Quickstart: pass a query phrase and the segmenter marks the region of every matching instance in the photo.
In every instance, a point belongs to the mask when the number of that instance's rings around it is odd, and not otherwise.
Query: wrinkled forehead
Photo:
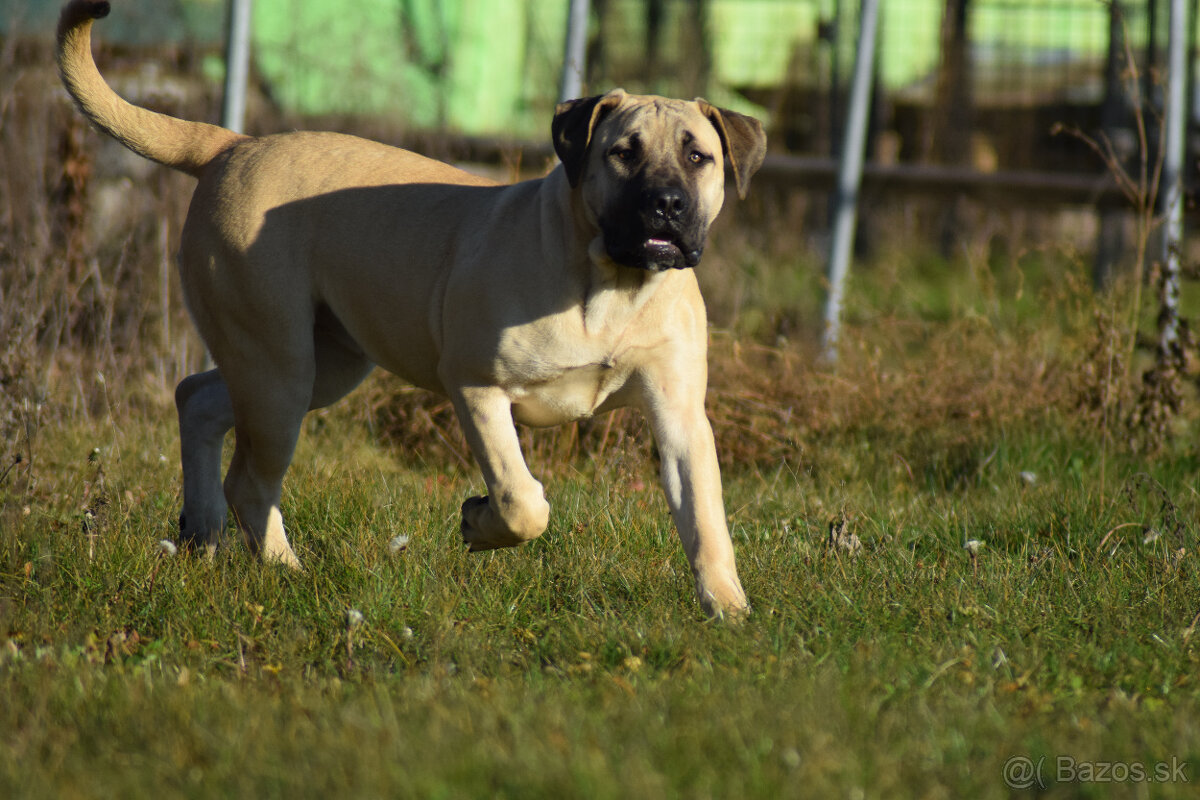
[[[711,151],[719,157],[721,149],[720,137],[712,124],[700,111],[697,103],[658,97],[631,96],[628,101],[606,115],[593,139],[605,147],[631,137],[638,137],[643,144],[653,143],[667,149],[693,143]]]

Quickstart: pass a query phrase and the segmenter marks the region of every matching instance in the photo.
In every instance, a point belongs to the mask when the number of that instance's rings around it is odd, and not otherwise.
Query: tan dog
[[[333,403],[359,384],[376,364],[451,399],[489,491],[463,503],[461,532],[472,551],[517,545],[539,536],[548,524],[549,505],[522,457],[514,421],[536,426],[556,425],[624,406],[639,407],[649,419],[661,457],[662,483],[705,610],[711,615],[738,614],[747,608],[726,526],[714,441],[705,413],[707,318],[693,271],[724,197],[724,159],[729,159],[740,194],[764,157],[765,137],[757,120],[706,104],[614,93],[560,104],[553,121],[554,145],[563,163],[544,178],[504,187],[410,152],[336,133],[297,133],[251,138],[214,126],[175,119],[127,104],[105,84],[90,55],[91,22],[108,14],[108,2],[74,0],[64,8],[58,30],[58,60],[63,81],[80,108],[97,126],[136,153],[199,178],[182,236],[179,266],[186,304],[219,369],[187,377],[176,390],[184,481],[181,533],[186,542],[214,548],[227,520],[227,501],[250,547],[264,557],[297,566],[279,511],[281,487],[306,412]],[[222,487],[220,475],[221,443],[231,427],[236,431],[235,455]]]

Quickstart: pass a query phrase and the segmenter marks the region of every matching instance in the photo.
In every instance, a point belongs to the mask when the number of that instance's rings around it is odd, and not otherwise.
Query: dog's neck
[[[588,275],[583,298],[584,328],[590,334],[599,334],[620,330],[632,321],[645,304],[668,278],[668,272],[653,272],[617,265],[605,252],[602,238],[598,236],[588,244]]]
[[[566,269],[574,273],[580,297],[584,328],[589,335],[605,335],[620,331],[633,320],[645,304],[668,279],[668,272],[654,272],[617,265],[606,253],[600,231],[580,200],[578,191],[571,189],[561,165],[544,178],[542,190],[548,202],[544,209],[549,213],[570,215],[571,219],[549,228],[564,231],[573,231],[578,240],[568,246],[565,242],[559,251],[583,254],[575,263],[565,265]]]

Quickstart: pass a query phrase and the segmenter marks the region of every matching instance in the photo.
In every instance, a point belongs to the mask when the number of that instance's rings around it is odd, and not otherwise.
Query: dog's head
[[[598,228],[606,255],[619,265],[655,271],[696,266],[701,258],[709,227],[722,206],[724,195],[724,163],[728,161],[739,196],[744,196],[751,176],[761,165],[766,149],[766,138],[760,123],[754,118],[710,105],[705,100],[686,101],[628,94],[618,89],[604,95],[565,102],[557,107],[552,126],[553,142],[571,187],[580,192],[589,220]]]

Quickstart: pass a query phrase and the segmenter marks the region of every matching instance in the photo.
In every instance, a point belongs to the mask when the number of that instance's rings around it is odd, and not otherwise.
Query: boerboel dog
[[[306,412],[334,403],[357,386],[376,365],[451,400],[488,490],[462,504],[461,538],[474,551],[518,545],[538,537],[548,525],[549,506],[523,458],[514,421],[533,426],[559,425],[628,405],[642,410],[650,423],[661,459],[661,482],[693,573],[699,602],[711,616],[736,616],[748,609],[727,529],[714,439],[705,414],[707,318],[694,271],[724,197],[725,161],[741,195],[762,161],[767,143],[759,121],[697,100],[690,102],[615,91],[558,105],[551,125],[559,164],[543,178],[505,186],[407,151],[342,134],[302,132],[256,137],[160,114],[126,103],[103,81],[91,56],[91,24],[109,12],[108,2],[73,0],[63,9],[58,30],[58,62],[64,85],[93,124],[137,154],[198,178],[180,242],[179,269],[185,302],[217,369],[185,377],[176,390],[183,472],[182,540],[191,545],[214,549],[231,509],[249,547],[264,558],[298,566],[279,511],[281,488]],[[237,441],[231,465],[221,481],[222,441],[232,427]]]

